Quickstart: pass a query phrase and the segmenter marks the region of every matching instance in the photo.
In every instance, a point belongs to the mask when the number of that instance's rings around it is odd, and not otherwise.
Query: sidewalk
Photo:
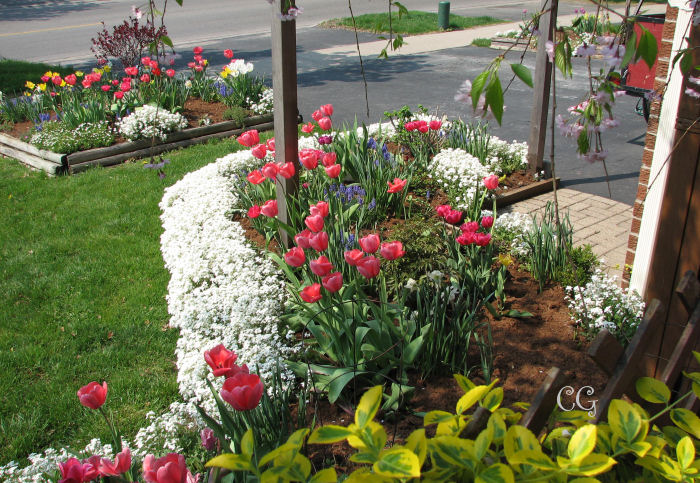
[[[632,206],[607,198],[565,188],[556,190],[561,215],[568,213],[573,229],[573,238],[575,246],[590,244],[594,253],[600,258],[604,260],[605,270],[610,276],[617,276],[618,285],[622,277],[629,233],[632,219]],[[548,201],[553,201],[553,196],[551,192],[519,202],[505,208],[501,212],[517,212],[529,214],[542,214]]]

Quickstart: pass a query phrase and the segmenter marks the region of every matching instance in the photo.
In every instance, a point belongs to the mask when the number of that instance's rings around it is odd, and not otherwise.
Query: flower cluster
[[[301,127],[304,133],[311,134],[317,127],[322,131],[330,131],[332,128],[332,122],[331,117],[334,111],[332,104],[321,105],[320,108],[312,113],[312,119],[317,123],[316,125],[310,121]]]
[[[238,357],[235,352],[227,350],[223,344],[220,344],[204,352],[204,359],[212,370],[212,374],[216,377],[226,377],[220,392],[221,398],[239,411],[252,410],[259,404],[264,387],[259,375],[251,374],[246,364],[240,366],[235,363]]]
[[[249,62],[245,62],[245,59],[233,59],[228,65],[224,66],[221,73],[219,74],[222,79],[225,79],[230,76],[235,78],[236,77],[250,73],[254,70],[254,64]]]
[[[206,68],[208,64],[208,60],[202,57],[203,48],[199,46],[193,47],[193,61],[188,62],[188,67],[195,73],[199,73],[203,72]]]
[[[507,242],[510,246],[510,253],[515,256],[522,258],[528,257],[530,251],[529,246],[525,240],[526,236],[533,228],[533,221],[530,215],[517,212],[500,213],[498,217],[494,222],[492,232],[494,236]],[[485,212],[487,217],[491,212]]]
[[[65,123],[52,121],[42,123],[41,129],[39,129],[30,137],[30,142],[39,148],[59,153],[69,154],[77,151],[99,147],[108,146],[112,144],[114,136],[106,121],[102,121],[94,123],[83,123],[79,125],[74,129],[70,129]]]
[[[483,166],[477,158],[460,149],[447,148],[441,151],[433,158],[429,166],[430,173],[450,195],[458,210],[466,210],[472,203],[482,182],[483,178],[490,175],[488,167]]]
[[[172,113],[162,108],[150,105],[145,105],[135,110],[132,114],[123,118],[118,124],[120,133],[129,140],[135,140],[141,138],[146,138],[157,137],[165,140],[168,133],[185,128],[188,124],[186,119],[180,113]]]
[[[566,287],[567,294],[566,300],[570,310],[572,319],[577,326],[581,327],[588,338],[592,338],[603,328],[608,329],[622,344],[626,345],[634,334],[643,316],[645,305],[642,299],[636,291],[627,291],[620,288],[613,277],[608,276],[598,267],[585,287]]]
[[[459,225],[460,233],[455,240],[461,245],[466,245],[487,246],[491,241],[491,235],[490,230],[495,222],[493,216],[483,216],[480,222],[474,221],[470,221]],[[450,205],[441,205],[436,208],[436,213],[449,224],[453,225],[457,225],[462,221],[463,215],[461,211],[453,209]]]
[[[256,114],[265,114],[273,111],[273,89],[265,87],[262,92],[261,98],[257,101],[254,101],[250,98],[246,98],[246,102],[249,106],[252,111]]]

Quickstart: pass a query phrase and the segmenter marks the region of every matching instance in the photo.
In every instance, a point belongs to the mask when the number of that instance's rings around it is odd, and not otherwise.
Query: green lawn
[[[150,410],[160,412],[178,397],[173,353],[178,332],[166,328],[169,318],[165,299],[169,274],[164,268],[159,246],[161,232],[159,204],[164,188],[188,173],[242,146],[229,139],[168,154],[172,163],[166,166],[167,177],[162,181],[153,170],[144,169],[142,162],[104,169],[98,168],[76,176],[51,178],[23,167],[14,160],[0,159],[0,319],[0,465],[53,445],[82,445],[97,435],[107,442],[109,435],[98,413],[81,407],[75,394],[79,387],[93,380],[109,382],[109,393],[105,407],[113,412],[124,435],[130,438],[145,424],[144,414]]]
[[[401,34],[419,34],[439,31],[437,14],[419,11],[409,11],[407,15],[403,15],[400,20],[397,13],[392,13],[391,19],[393,32]],[[389,33],[389,17],[387,13],[367,14],[356,16],[355,20],[358,30],[385,33]],[[466,17],[450,14],[449,30],[459,30],[484,25],[502,22],[503,21],[490,16]],[[321,27],[332,28],[354,28],[351,16],[338,19],[332,19],[322,23]]]
[[[37,83],[41,82],[40,78],[49,70],[60,73],[63,76],[74,72],[73,68],[69,66],[65,67],[7,59],[0,59],[0,92],[7,95],[12,95],[22,92],[25,88],[25,84],[27,80]]]

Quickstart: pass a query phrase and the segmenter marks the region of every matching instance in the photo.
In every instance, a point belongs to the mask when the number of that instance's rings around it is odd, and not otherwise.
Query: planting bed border
[[[496,200],[497,208],[501,208],[526,199],[552,191],[553,187],[552,179],[546,179],[521,187],[507,190],[497,196]],[[560,178],[556,178],[556,184],[558,188],[560,184]]]
[[[273,113],[249,117],[241,123],[234,121],[226,121],[210,125],[186,129],[172,133],[163,141],[157,140],[152,147],[150,139],[146,139],[122,143],[107,147],[91,149],[70,154],[61,154],[39,149],[32,145],[13,137],[0,133],[0,154],[14,158],[31,167],[42,170],[51,175],[78,173],[94,166],[109,166],[121,163],[131,158],[141,158],[175,149],[205,142],[211,139],[228,137],[239,134],[248,129],[268,130],[273,128]],[[297,122],[302,122],[300,115]]]

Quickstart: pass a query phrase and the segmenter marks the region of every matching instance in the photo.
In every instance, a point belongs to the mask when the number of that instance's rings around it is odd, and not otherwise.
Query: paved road
[[[300,112],[307,118],[318,105],[330,102],[336,106],[335,122],[377,122],[385,110],[394,110],[406,104],[412,107],[421,104],[452,117],[469,118],[469,108],[452,100],[464,79],[472,79],[498,54],[494,50],[468,46],[409,55],[398,55],[385,60],[368,57],[364,58],[371,115],[366,117],[364,89],[357,56],[327,51],[329,46],[354,44],[354,33],[338,30],[331,31],[313,27],[324,18],[346,15],[345,4],[323,0],[304,0],[305,11],[297,29],[299,104]],[[270,9],[265,1],[205,0],[184,0],[185,9],[174,8],[168,12],[168,24],[177,48],[182,55],[176,67],[183,68],[189,59],[192,45],[203,45],[214,70],[218,70],[224,64],[223,49],[232,48],[237,56],[254,62],[258,74],[271,78],[270,41],[264,13]],[[38,8],[39,2],[6,1],[0,11],[0,55],[33,60],[53,60],[51,55],[32,54],[31,38],[51,35],[55,41],[43,41],[44,50],[54,49],[89,64],[91,55],[71,46],[77,36],[84,42],[96,27],[71,27],[108,14],[117,22],[131,6],[131,0],[68,1],[62,0],[47,1],[43,8]],[[629,204],[634,201],[646,127],[642,118],[634,113],[635,99],[622,97],[617,101],[622,126],[605,134],[606,148],[610,150],[608,169],[613,199]],[[566,187],[608,197],[608,188],[602,166],[577,159],[573,144],[557,135],[555,139],[557,172]],[[533,91],[515,82],[507,95],[503,127],[492,125],[493,131],[503,139],[527,141]],[[465,13],[490,15],[517,20],[523,7],[532,9],[539,2],[519,3],[503,2],[502,7],[477,8],[471,0],[452,1],[452,10]],[[576,76],[557,85],[560,110],[578,103],[586,88],[586,78]],[[375,0],[354,0],[355,13],[381,10],[383,3]],[[67,28],[32,34],[21,34],[41,26],[45,28]],[[360,33],[360,42],[375,40],[373,35]],[[418,0],[407,0],[409,9],[425,3]],[[524,63],[533,68],[534,55],[527,54]],[[563,12],[573,11],[575,4],[564,4]],[[22,11],[33,15],[31,20],[22,20]]]

